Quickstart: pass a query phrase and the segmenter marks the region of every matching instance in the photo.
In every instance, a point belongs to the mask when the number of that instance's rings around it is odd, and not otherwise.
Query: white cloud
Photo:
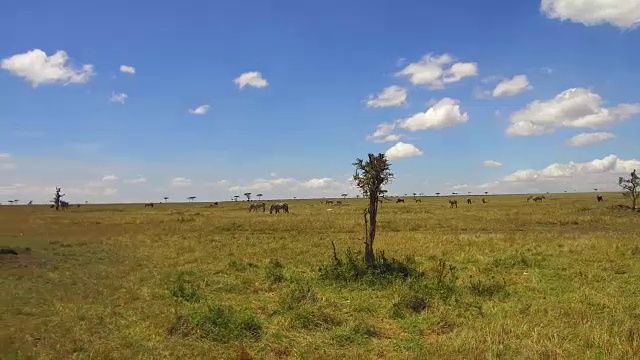
[[[446,84],[454,83],[459,81],[466,77],[475,76],[479,73],[477,63],[469,63],[457,62],[451,55],[447,54],[439,55],[427,54],[419,61],[408,65],[402,70],[396,73],[396,76],[407,76],[413,85],[426,85],[433,89],[440,89],[444,88]]]
[[[334,179],[330,178],[313,178],[301,183],[302,186],[309,189],[329,189],[334,188],[338,185],[336,181]]]
[[[200,115],[204,115],[205,114],[209,111],[210,107],[210,105],[202,105],[194,109],[190,109],[188,110],[190,114]]]
[[[241,89],[247,86],[250,86],[258,88],[263,88],[268,86],[268,82],[263,76],[260,72],[253,71],[255,72],[247,72],[242,74],[237,78],[233,80],[236,85]]]
[[[124,93],[113,93],[110,99],[111,102],[115,102],[123,104],[127,101],[128,97],[128,95]]]
[[[9,153],[0,153],[0,160],[4,159],[8,159],[12,157],[11,156]]]
[[[602,107],[602,98],[598,95],[585,88],[572,88],[561,93],[552,99],[544,101],[537,100],[528,104],[525,108],[515,112],[510,117],[511,124],[506,131],[507,136],[534,136],[553,132],[558,128],[564,127],[573,128],[589,128],[594,129],[604,127],[619,121],[625,120],[640,112],[640,104],[622,104],[609,108]]]
[[[495,97],[514,96],[519,94],[525,91],[532,89],[529,83],[528,79],[526,75],[517,75],[510,79],[504,80],[497,84],[495,88],[492,93],[492,96]]]
[[[386,123],[378,124],[374,133],[366,137],[367,140],[372,141],[377,143],[394,142],[399,141],[403,135],[394,134],[393,132],[395,129],[397,124],[395,123]]]
[[[367,106],[376,108],[385,107],[389,107],[400,106],[406,104],[407,94],[407,90],[402,87],[394,85],[386,88],[381,92],[376,95],[371,95],[367,101]]]
[[[426,111],[427,112],[418,113],[406,119],[397,121],[396,123],[399,127],[410,131],[427,130],[433,130],[458,125],[467,122],[468,118],[468,113],[461,112],[459,101],[446,97],[439,101]]]
[[[121,73],[135,74],[136,72],[136,71],[135,67],[126,65],[121,65],[119,69]]]
[[[29,81],[34,88],[42,84],[46,84],[61,83],[65,84],[72,83],[87,83],[93,74],[93,65],[86,64],[79,68],[75,68],[68,64],[68,54],[64,51],[60,50],[50,56],[40,49],[35,49],[25,53],[17,54],[5,59],[0,62],[0,67],[8,71],[17,76],[22,77]]]
[[[583,177],[592,175],[605,174],[618,174],[631,173],[632,169],[640,168],[640,160],[633,159],[631,160],[624,160],[620,159],[615,155],[610,155],[600,159],[596,159],[589,162],[579,163],[571,162],[567,164],[556,163],[552,164],[541,170],[527,169],[523,170],[519,170],[501,179],[507,182],[532,182],[551,181],[561,179],[570,179],[577,178],[583,182]],[[612,182],[616,183],[617,178],[610,176]]]
[[[177,178],[173,178],[170,183],[172,187],[185,187],[193,185],[191,179],[186,178],[182,177],[175,177]]]
[[[104,195],[106,196],[110,196],[114,195],[118,193],[118,190],[114,188],[105,188],[103,192]]]
[[[144,177],[140,176],[134,179],[128,179],[123,181],[124,183],[129,184],[140,184],[148,182],[146,181],[148,180]]]
[[[574,147],[580,147],[589,145],[608,140],[615,139],[616,137],[615,135],[610,133],[604,132],[597,132],[593,133],[581,133],[574,136],[567,141],[567,145]]]
[[[259,178],[254,180],[249,184],[243,186],[239,185],[229,188],[229,191],[235,192],[238,191],[264,191],[273,189],[275,187],[286,185],[292,185],[297,183],[296,179],[290,178],[285,178],[265,179]]]
[[[102,178],[102,181],[105,181],[110,182],[118,180],[118,177],[114,175],[107,175]]]
[[[394,160],[407,158],[424,155],[422,151],[412,144],[402,143],[404,142],[398,142],[397,144],[390,148],[385,152],[386,157],[390,160]]]
[[[640,0],[541,0],[540,10],[550,19],[569,20],[575,23],[580,23],[586,26],[594,26],[608,23],[622,29],[632,29],[637,27],[640,23]]]
[[[486,167],[499,167],[503,165],[502,163],[494,160],[487,160],[483,162],[483,165]]]

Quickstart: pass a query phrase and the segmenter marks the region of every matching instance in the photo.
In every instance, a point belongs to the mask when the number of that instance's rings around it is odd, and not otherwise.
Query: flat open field
[[[376,246],[388,258],[396,258],[424,273],[408,280],[368,278],[357,282],[334,274],[358,270],[345,264],[330,275],[319,267],[333,264],[332,240],[343,260],[347,249],[363,250],[363,200],[347,199],[344,207],[332,207],[317,200],[289,201],[291,214],[248,213],[246,203],[223,203],[217,208],[205,208],[203,204],[162,204],[150,209],[139,205],[89,205],[59,213],[44,206],[0,206],[0,246],[29,247],[18,255],[0,254],[0,358],[60,359],[263,358],[355,359],[364,358],[413,359],[436,358],[640,358],[640,214],[616,208],[625,201],[619,193],[605,194],[605,203],[596,203],[595,194],[552,195],[541,203],[526,203],[526,196],[488,196],[489,204],[467,205],[459,196],[460,208],[449,209],[446,198],[423,198],[420,204],[408,198],[406,204],[386,203],[381,206]]]

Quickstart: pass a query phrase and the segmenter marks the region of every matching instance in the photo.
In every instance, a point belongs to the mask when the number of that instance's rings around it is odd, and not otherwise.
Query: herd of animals
[[[275,203],[271,205],[269,213],[271,214],[275,212],[276,214],[282,211],[289,214],[289,208],[288,203]],[[262,208],[262,212],[266,212],[266,205],[265,201],[260,203],[251,203],[249,206],[249,212],[257,212]],[[546,199],[544,195],[535,196],[533,195],[529,195],[526,200],[528,202],[532,201],[537,203]],[[337,201],[331,200],[323,200],[322,202],[329,205],[343,205],[344,203],[338,199]],[[60,200],[60,208],[63,210],[67,210],[71,205],[66,201]],[[451,208],[458,207],[458,200],[447,200]],[[604,197],[598,194],[595,199],[599,202],[604,202]],[[144,207],[154,207],[156,203],[150,202],[144,204]],[[397,198],[395,203],[405,203],[405,199],[401,198]],[[209,207],[215,207],[219,206],[218,201],[206,206]],[[467,204],[472,205],[472,199],[470,198],[466,199]],[[480,200],[484,204],[489,203],[484,197]],[[415,203],[422,203],[421,199],[415,198]],[[386,202],[391,200],[385,197]],[[54,203],[49,207],[54,208]],[[28,205],[32,205],[32,201],[30,201]],[[383,199],[377,200],[382,203]],[[75,206],[80,207],[80,203]]]

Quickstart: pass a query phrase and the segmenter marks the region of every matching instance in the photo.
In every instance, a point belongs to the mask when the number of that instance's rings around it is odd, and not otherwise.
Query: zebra
[[[257,213],[260,208],[261,208],[264,213],[266,210],[266,203],[263,202],[259,204],[255,203],[250,204],[249,208],[249,212],[251,212],[255,210]]]
[[[602,195],[597,195],[597,201],[600,202],[604,201],[604,199]]]
[[[332,200],[327,200],[326,199],[325,204],[334,204],[334,201]]]
[[[276,203],[270,206],[270,214],[272,214],[275,209],[276,214],[278,214],[280,210],[282,210],[286,213],[289,213],[288,203]]]
[[[336,200],[336,205],[343,205],[343,202],[338,200],[337,202]]]
[[[453,208],[455,204],[456,209],[458,207],[458,203],[457,200],[449,200],[450,207]]]
[[[405,200],[401,198],[398,198],[396,201],[396,203],[405,203]]]
[[[69,203],[63,200],[60,200],[60,206],[64,211],[64,209],[68,209],[70,205],[69,204]]]
[[[147,203],[143,206],[146,208],[147,207],[154,207],[154,203],[150,202],[151,203]]]

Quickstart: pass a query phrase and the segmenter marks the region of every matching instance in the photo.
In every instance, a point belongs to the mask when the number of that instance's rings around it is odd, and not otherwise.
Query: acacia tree
[[[169,198],[170,197],[167,196],[163,197],[163,198],[165,202],[165,204],[168,200]]]
[[[59,210],[61,199],[61,198],[65,196],[67,194],[60,194],[61,190],[61,188],[60,187],[56,187],[56,190],[54,196],[53,201],[55,205],[55,209],[58,210]]]
[[[374,266],[376,262],[374,248],[373,248],[376,233],[378,202],[380,196],[385,191],[382,187],[390,183],[393,178],[393,174],[390,170],[390,165],[384,154],[380,153],[376,156],[369,152],[367,162],[359,158],[352,164],[356,167],[353,179],[354,183],[361,191],[364,197],[368,197],[369,201],[368,207],[364,212],[366,234],[364,260],[370,266]]]
[[[251,194],[253,193],[248,192],[246,193],[244,193],[244,195],[247,199],[248,203],[249,202],[251,198]]]
[[[196,199],[196,196],[191,196],[186,199],[190,200],[188,201],[191,202],[195,199]]]
[[[488,195],[488,191],[485,191],[484,194],[487,195]]]
[[[630,178],[626,179],[622,177],[619,177],[619,184],[624,190],[628,197],[630,197],[632,202],[632,210],[636,210],[637,201],[640,196],[640,193],[638,192],[640,185],[640,177],[636,174],[636,170],[634,169],[630,176]]]
[[[345,193],[341,194],[341,196],[344,197],[342,198],[346,200],[346,197],[349,195]]]
[[[257,196],[259,201],[260,201],[262,196],[264,195],[260,193],[255,195]]]
[[[239,197],[239,195],[234,195],[233,197],[235,202],[236,200],[236,203]]]

